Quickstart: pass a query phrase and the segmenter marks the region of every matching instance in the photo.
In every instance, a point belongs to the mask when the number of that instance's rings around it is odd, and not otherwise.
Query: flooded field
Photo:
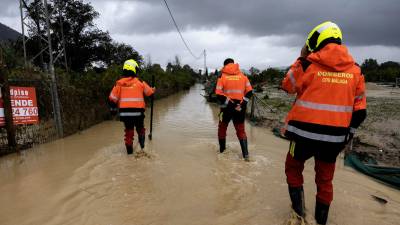
[[[147,141],[145,151],[134,156],[127,156],[123,143],[123,125],[117,121],[108,121],[65,139],[42,145],[19,155],[15,154],[0,158],[0,225],[11,225],[194,225],[240,225],[285,224],[290,212],[290,204],[284,172],[284,160],[289,145],[287,141],[275,137],[268,129],[247,124],[251,162],[247,163],[241,160],[241,152],[232,125],[228,128],[227,153],[218,154],[217,130],[218,106],[208,104],[201,95],[202,85],[197,85],[190,90],[158,101],[155,105],[155,123],[152,141]],[[343,166],[343,162],[339,159],[334,182],[335,197],[332,205],[328,224],[374,225],[379,224],[400,224],[400,192]],[[305,170],[305,183],[306,205],[309,215],[313,215],[315,191],[313,161],[309,160]],[[389,203],[383,204],[375,200],[373,196],[386,199]]]

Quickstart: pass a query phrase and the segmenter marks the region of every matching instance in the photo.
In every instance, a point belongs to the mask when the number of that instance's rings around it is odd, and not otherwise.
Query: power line
[[[185,46],[191,55],[197,60],[201,58],[204,54],[204,52],[199,55],[200,56],[195,56],[195,55],[191,49],[190,49],[181,32],[171,11],[166,0],[163,0],[166,6],[171,17],[176,29],[178,32]]]

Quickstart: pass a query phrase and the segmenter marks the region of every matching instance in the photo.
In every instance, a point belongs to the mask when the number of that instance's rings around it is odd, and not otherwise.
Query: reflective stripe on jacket
[[[248,92],[253,90],[248,78],[240,71],[238,63],[237,65],[232,63],[227,65],[222,68],[222,75],[218,80],[215,93],[218,95],[223,95],[230,99],[242,101],[244,97]]]
[[[121,79],[117,81],[109,96],[110,100],[118,104],[119,109],[134,108],[144,109],[145,105],[144,96],[149,96],[153,94],[154,90],[145,82],[133,77],[127,77]]]
[[[289,93],[297,93],[296,100],[286,119],[287,123],[286,127],[286,131],[289,135],[318,141],[334,143],[340,143],[344,142],[350,128],[349,128],[353,112],[360,110],[366,109],[365,83],[364,78],[359,67],[355,63],[353,59],[348,52],[346,47],[342,45],[333,44],[329,44],[320,50],[307,56],[308,65],[303,66],[301,60],[297,60],[291,67],[282,83],[282,88]]]

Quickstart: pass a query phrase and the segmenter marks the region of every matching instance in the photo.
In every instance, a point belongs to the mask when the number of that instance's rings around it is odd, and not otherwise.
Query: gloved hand
[[[109,108],[110,112],[111,115],[114,116],[116,115],[118,111],[118,107],[117,103],[113,102],[109,100],[108,103]]]
[[[232,100],[228,100],[227,108],[235,109],[237,107],[236,102],[235,104]]]
[[[114,116],[118,113],[118,108],[110,108],[110,113],[113,117]]]
[[[241,103],[236,105],[235,110],[241,112],[239,111],[246,110],[247,105],[247,101],[244,101],[244,100],[240,102]]]
[[[241,103],[242,104],[240,104],[242,109],[246,109],[247,105],[248,102],[243,100]]]
[[[347,136],[346,134],[346,140],[345,141],[347,145],[353,138],[354,137],[354,133],[349,132]]]
[[[235,110],[240,112],[242,109],[241,104],[237,104],[235,108]]]
[[[307,58],[307,57],[310,53],[310,50],[309,52],[308,48],[306,44],[302,47],[300,57]]]

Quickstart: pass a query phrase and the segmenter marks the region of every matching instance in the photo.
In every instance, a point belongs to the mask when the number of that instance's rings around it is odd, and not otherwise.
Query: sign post
[[[148,136],[150,141],[151,140],[152,140],[153,124],[153,118],[154,102],[154,96],[155,92],[151,97],[151,107],[150,124],[150,132]],[[152,75],[152,86],[154,89],[155,85],[155,77],[153,73]]]
[[[1,93],[0,91],[1,96],[0,103],[0,119],[2,115],[2,117],[6,127],[7,133],[7,137],[9,149],[13,151],[17,150],[18,151],[17,145],[15,137],[15,129],[13,121],[12,111],[8,81],[8,77],[6,71],[5,72],[4,67],[1,57],[0,59],[0,77]]]

